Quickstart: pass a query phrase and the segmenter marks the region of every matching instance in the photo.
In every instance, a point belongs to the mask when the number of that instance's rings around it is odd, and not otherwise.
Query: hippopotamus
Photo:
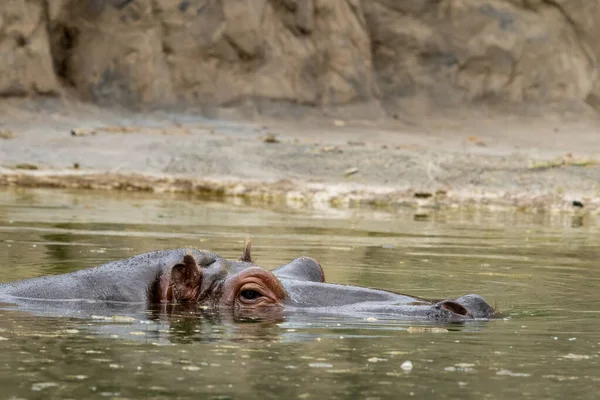
[[[28,279],[0,284],[0,300],[8,302],[39,300],[83,301],[87,304],[111,302],[136,303],[151,307],[162,304],[184,303],[197,307],[207,308],[221,313],[230,312],[237,316],[254,316],[272,311],[304,312],[417,320],[460,321],[491,318],[496,312],[481,296],[470,294],[454,299],[425,299],[384,290],[339,284],[326,283],[323,268],[315,259],[304,256],[295,259],[287,264],[270,271],[255,264],[251,255],[251,245],[248,241],[239,260],[229,260],[209,251],[193,249],[178,249],[154,251],[70,273]]]

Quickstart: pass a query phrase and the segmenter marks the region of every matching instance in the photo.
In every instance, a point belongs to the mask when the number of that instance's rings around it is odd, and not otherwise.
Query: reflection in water
[[[595,398],[600,378],[600,352],[597,335],[600,328],[597,289],[600,283],[598,225],[593,216],[549,213],[521,214],[431,210],[425,213],[368,211],[370,210],[295,211],[205,202],[190,197],[32,191],[0,191],[0,281],[65,272],[156,249],[192,246],[211,250],[234,259],[248,234],[254,239],[256,262],[270,269],[303,254],[320,260],[329,281],[382,288],[425,297],[452,297],[475,292],[498,304],[508,319],[473,324],[445,325],[330,316],[287,314],[242,320],[181,305],[149,310],[140,305],[72,304],[32,302],[0,306],[0,385],[6,398],[275,398],[511,398]]]

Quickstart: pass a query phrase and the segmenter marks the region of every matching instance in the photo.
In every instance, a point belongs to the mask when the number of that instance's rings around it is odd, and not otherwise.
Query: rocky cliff
[[[565,102],[600,107],[598,60],[600,56],[600,2],[588,0],[5,0],[0,3],[0,96],[70,95],[102,105],[147,106],[188,105],[236,106],[242,104],[299,104],[318,108],[352,104],[373,104],[389,112],[409,110],[416,105],[437,108],[492,101],[497,104],[548,103]]]

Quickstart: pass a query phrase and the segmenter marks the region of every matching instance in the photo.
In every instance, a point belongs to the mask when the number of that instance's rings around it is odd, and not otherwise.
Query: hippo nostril
[[[457,302],[455,301],[447,300],[440,303],[439,304],[440,308],[462,316],[470,317],[472,316],[470,312],[464,306]]]

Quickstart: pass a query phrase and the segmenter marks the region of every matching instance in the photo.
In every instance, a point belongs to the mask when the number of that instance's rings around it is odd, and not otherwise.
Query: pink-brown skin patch
[[[270,272],[258,267],[250,267],[235,275],[228,278],[223,285],[221,300],[221,304],[225,306],[238,308],[251,309],[280,306],[286,295],[284,290],[278,279]]]
[[[192,255],[185,255],[181,263],[175,265],[160,278],[159,289],[159,298],[161,302],[179,302],[206,303],[220,307],[229,307],[248,311],[270,307],[281,307],[286,294],[279,280],[270,272],[246,260],[251,260],[249,246],[247,244],[240,261],[230,261],[220,258],[206,268],[199,267]]]

